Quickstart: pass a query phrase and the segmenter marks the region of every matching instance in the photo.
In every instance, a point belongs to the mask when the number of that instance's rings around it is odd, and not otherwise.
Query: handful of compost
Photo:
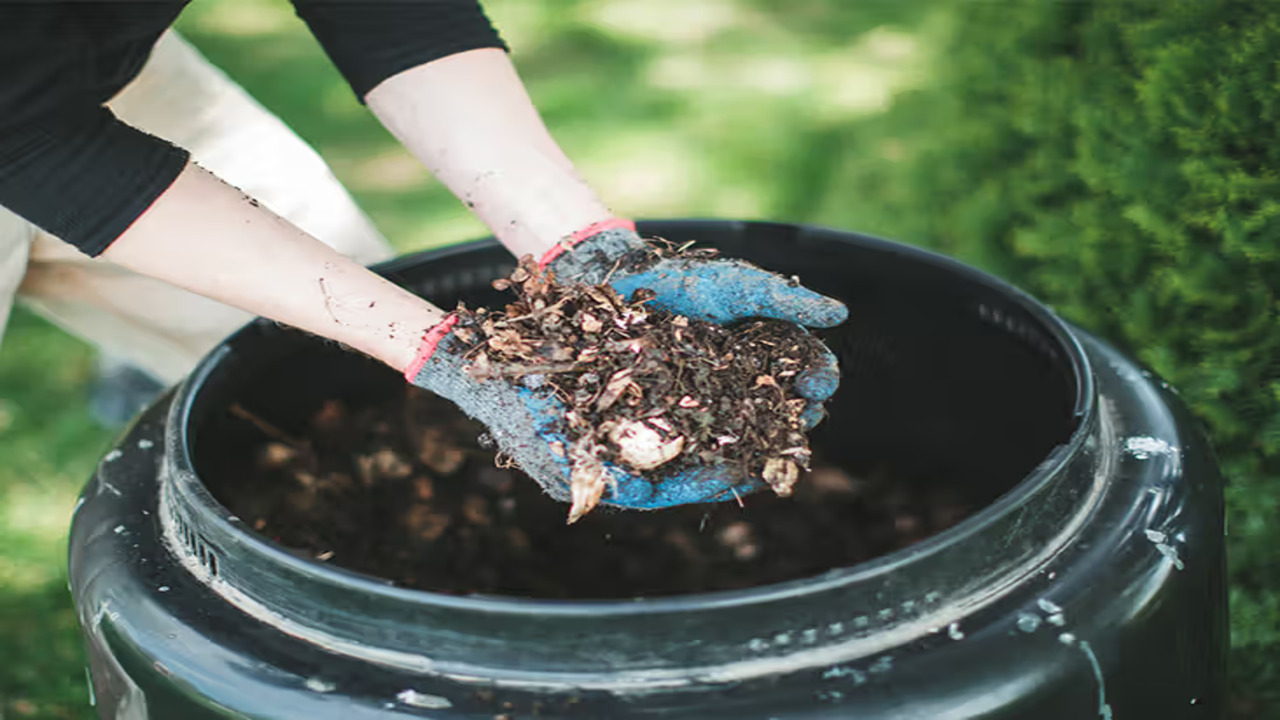
[[[788,495],[811,457],[805,432],[822,418],[822,402],[834,391],[838,373],[833,355],[798,324],[760,318],[725,325],[673,311],[654,290],[639,283],[622,295],[617,280],[559,282],[557,271],[526,257],[509,277],[494,282],[496,289],[513,291],[517,298],[500,311],[459,307],[428,336],[426,360],[412,377],[415,383],[449,399],[488,427],[500,451],[557,498],[571,501],[570,523],[601,503],[644,509],[736,498],[768,486],[781,495]],[[646,244],[645,257],[620,257],[613,268],[634,277],[676,257],[683,262],[724,262],[729,270],[746,269],[788,282],[744,263],[710,260],[712,252]]]

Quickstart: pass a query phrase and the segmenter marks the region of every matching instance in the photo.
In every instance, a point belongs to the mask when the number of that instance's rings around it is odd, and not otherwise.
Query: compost
[[[333,399],[322,404],[304,429],[287,434],[235,404],[230,412],[256,440],[229,456],[216,488],[220,500],[259,533],[305,557],[393,581],[396,585],[453,594],[484,594],[565,599],[646,597],[742,588],[809,576],[864,561],[907,546],[963,520],[971,510],[951,483],[895,476],[893,466],[879,463],[854,474],[824,462],[819,451],[788,499],[764,491],[727,502],[644,512],[600,508],[571,526],[564,523],[565,505],[548,497],[534,481],[481,445],[484,429],[441,398],[407,385],[388,400],[357,408]]]
[[[713,466],[729,478],[763,477],[777,495],[788,496],[812,455],[800,423],[807,401],[793,392],[796,379],[821,352],[821,343],[795,324],[772,321],[751,321],[725,326],[649,307],[655,293],[643,287],[624,299],[607,284],[559,283],[553,273],[544,273],[532,257],[527,255],[509,277],[495,281],[495,289],[514,291],[516,299],[499,312],[458,307],[453,335],[467,348],[468,372],[477,379],[549,389],[565,407],[561,431],[568,442],[552,442],[552,450],[570,462],[571,524],[596,507],[609,482],[604,463],[614,463],[655,483],[689,466]]]

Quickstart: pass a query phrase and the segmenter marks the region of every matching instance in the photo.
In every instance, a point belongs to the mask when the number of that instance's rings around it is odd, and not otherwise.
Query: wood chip
[[[588,443],[577,443],[569,450],[572,458],[570,478],[571,507],[566,524],[572,524],[596,507],[602,497],[607,484],[605,467]]]
[[[583,312],[578,314],[579,325],[584,332],[591,333],[599,333],[604,327],[602,322],[593,315]]]
[[[291,445],[281,442],[269,442],[263,447],[262,454],[263,463],[267,467],[280,467],[292,461],[297,454],[296,446]]]
[[[799,478],[800,470],[798,466],[789,459],[775,457],[767,459],[763,472],[763,477],[777,495],[785,497],[790,495],[794,485]]]
[[[445,436],[444,431],[436,426],[429,426],[421,431],[420,436],[418,458],[421,463],[434,472],[443,476],[451,475],[458,471],[464,463],[466,458],[464,451],[455,443]]]
[[[474,359],[466,368],[466,371],[471,378],[478,380],[485,380],[490,379],[493,375],[491,367],[491,362],[487,353],[480,353]]]
[[[389,448],[381,448],[373,454],[372,459],[375,472],[383,478],[396,479],[402,479],[408,477],[412,472],[412,467],[405,459]]]
[[[618,401],[631,384],[632,369],[626,368],[614,373],[608,381],[604,390],[594,405],[598,411],[606,411]]]

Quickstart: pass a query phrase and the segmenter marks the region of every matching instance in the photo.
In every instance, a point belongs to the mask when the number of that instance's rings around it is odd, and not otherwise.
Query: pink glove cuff
[[[610,229],[624,229],[635,232],[635,223],[631,220],[620,218],[612,218],[595,223],[572,234],[563,239],[547,251],[539,261],[539,268],[544,269],[562,253],[585,239]]]
[[[408,382],[414,382],[423,367],[435,352],[439,344],[458,321],[457,315],[451,312],[439,323],[427,330],[424,336],[423,341],[414,359],[404,370],[404,376]]]

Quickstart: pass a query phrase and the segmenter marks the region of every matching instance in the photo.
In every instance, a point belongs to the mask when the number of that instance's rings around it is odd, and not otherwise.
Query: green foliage
[[[1276,701],[1280,636],[1280,168],[1280,3],[1210,0],[1059,2],[1011,0],[952,4],[931,25],[938,61],[928,84],[899,98],[892,109],[852,130],[859,138],[815,218],[932,246],[985,266],[1022,284],[1072,320],[1115,340],[1175,385],[1209,428],[1228,477],[1229,546],[1233,609],[1233,675],[1242,714]]]

